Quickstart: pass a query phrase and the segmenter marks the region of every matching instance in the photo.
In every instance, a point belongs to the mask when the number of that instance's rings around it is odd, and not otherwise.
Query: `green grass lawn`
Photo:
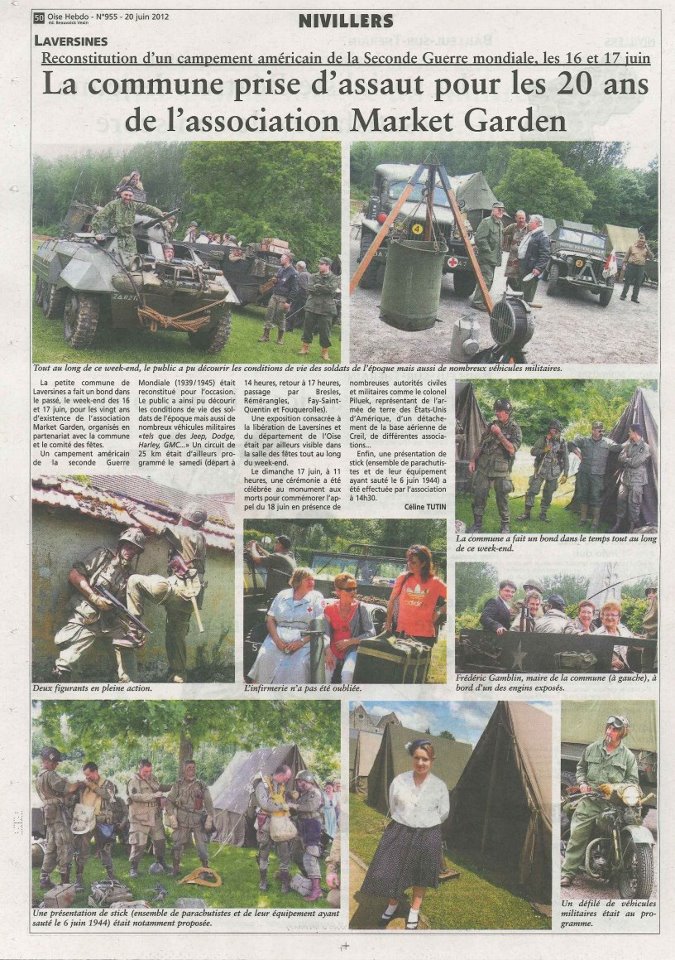
[[[114,847],[113,858],[115,878],[129,887],[135,899],[153,901],[158,882],[168,891],[165,899],[156,905],[170,907],[181,897],[202,898],[209,908],[272,908],[311,909],[328,907],[324,898],[309,904],[299,894],[293,891],[286,895],[281,894],[279,881],[274,878],[279,865],[275,855],[271,856],[269,871],[269,890],[263,893],[258,889],[259,875],[255,849],[225,846],[209,865],[222,877],[222,887],[210,887],[179,883],[180,879],[199,866],[200,862],[194,849],[182,852],[181,877],[175,879],[167,873],[156,875],[149,874],[148,869],[153,861],[151,853],[144,856],[138,879],[129,879],[129,861],[120,845]],[[77,895],[73,907],[86,907],[92,883],[106,879],[105,870],[91,850],[84,874],[85,891]],[[39,903],[43,898],[43,891],[39,890],[39,869],[33,868],[33,894]],[[211,857],[217,852],[219,844],[210,843]],[[168,846],[166,860],[170,870],[171,852]],[[58,874],[54,871],[51,882],[57,882]],[[291,874],[298,872],[297,867],[291,865]],[[74,880],[74,867],[70,879]]]
[[[437,642],[433,648],[431,658],[430,668],[427,683],[445,683],[447,678],[447,625],[442,631]]]
[[[551,928],[550,920],[536,912],[527,900],[516,896],[485,875],[476,873],[464,862],[454,861],[446,857],[447,864],[460,872],[460,877],[441,883],[437,890],[428,890],[421,908],[432,929],[521,929],[544,930]],[[350,793],[350,849],[368,865],[371,861],[388,819],[364,803],[364,799]]]

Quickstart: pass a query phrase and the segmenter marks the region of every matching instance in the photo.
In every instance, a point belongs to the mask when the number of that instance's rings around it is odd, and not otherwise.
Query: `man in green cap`
[[[303,327],[301,356],[307,355],[313,339],[314,332],[318,331],[323,361],[329,361],[328,349],[331,345],[330,333],[333,319],[337,314],[335,296],[339,288],[340,280],[331,271],[331,259],[327,257],[321,257],[319,263],[318,273],[309,275],[307,298],[304,310],[305,319]]]
[[[529,521],[535,498],[543,487],[539,519],[545,522],[549,522],[547,514],[560,479],[565,483],[569,472],[569,460],[566,442],[562,436],[562,424],[556,419],[550,421],[546,435],[537,439],[530,452],[535,459],[535,471],[530,479],[525,499],[524,513],[518,517],[518,521]]]
[[[137,214],[144,215],[155,218],[165,216],[164,212],[158,208],[149,204],[135,201],[133,191],[129,189],[122,189],[118,198],[110,202],[96,213],[92,219],[92,229],[97,235],[97,240],[104,241],[107,236],[100,231],[106,226],[109,232],[116,231],[117,239],[117,247],[120,253],[133,257],[138,252],[134,232],[135,219]]]
[[[467,533],[482,533],[483,517],[490,489],[494,487],[497,506],[501,522],[501,533],[510,533],[510,515],[508,497],[513,490],[513,484],[510,477],[516,453],[522,442],[522,431],[512,416],[512,406],[508,398],[497,399],[494,405],[495,419],[483,433],[472,459],[468,465],[468,471],[473,477],[473,505],[474,524],[468,528]]]
[[[483,219],[479,225],[474,236],[477,260],[488,292],[493,284],[495,268],[501,264],[503,244],[503,227],[502,220],[505,208],[503,203],[496,200],[492,207],[491,215]],[[472,306],[476,309],[487,310],[479,284],[477,282],[472,301]]]

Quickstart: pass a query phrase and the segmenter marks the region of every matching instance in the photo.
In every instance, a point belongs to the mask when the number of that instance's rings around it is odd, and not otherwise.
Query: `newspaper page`
[[[3,156],[7,230],[3,441],[6,446],[5,737],[4,957],[298,955],[380,957],[459,950],[471,957],[559,957],[599,948],[621,957],[667,951],[669,854],[668,657],[658,642],[673,623],[670,594],[661,606],[661,578],[669,574],[669,508],[661,509],[661,413],[671,396],[667,315],[672,237],[658,200],[669,195],[670,12],[659,7],[532,5],[308,8],[212,2],[190,7],[31,4],[18,0],[6,6],[2,67],[9,108]]]

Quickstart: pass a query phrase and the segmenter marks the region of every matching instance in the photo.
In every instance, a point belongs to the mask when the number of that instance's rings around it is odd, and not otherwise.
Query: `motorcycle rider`
[[[609,785],[622,784],[639,784],[638,766],[634,755],[622,742],[629,733],[629,721],[627,717],[611,715],[607,721],[604,737],[586,747],[577,765],[576,778],[581,794],[600,792],[610,795]],[[594,796],[582,798],[576,806],[570,826],[570,836],[561,870],[561,888],[571,887],[575,877],[584,864],[586,848],[593,835],[595,822],[608,807],[607,801]]]

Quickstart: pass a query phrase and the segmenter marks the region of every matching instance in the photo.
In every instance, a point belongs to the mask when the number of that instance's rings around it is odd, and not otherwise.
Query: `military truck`
[[[364,257],[376,235],[416,169],[416,165],[396,164],[381,164],[376,167],[372,191],[360,218],[360,244],[359,261]],[[475,278],[466,248],[458,229],[443,186],[437,181],[434,191],[433,215],[439,231],[448,247],[448,251],[443,267],[443,273],[452,275],[455,294],[467,298],[475,289]],[[360,286],[368,289],[382,285],[389,241],[393,238],[404,239],[422,239],[426,216],[426,170],[421,180],[414,188],[360,282]],[[460,207],[466,210],[469,229],[475,228],[485,212],[489,211],[495,198],[482,174],[478,173],[465,177],[451,179],[451,185],[455,191]],[[475,214],[472,223],[467,205]],[[469,196],[478,198],[468,204]]]
[[[615,276],[610,274],[607,268],[606,235],[596,232],[591,225],[566,220],[562,220],[560,224],[551,234],[551,257],[547,270],[547,295],[553,296],[564,291],[566,286],[581,289],[586,289],[599,296],[599,304],[606,308],[612,297],[614,288]]]
[[[165,260],[164,244],[170,241],[161,220],[136,215],[134,230],[138,251],[137,256],[124,258],[119,254],[116,234],[111,231],[100,243],[91,230],[91,219],[98,208],[77,201],[70,208],[64,222],[63,237],[44,240],[33,255],[33,267],[36,277],[34,300],[48,319],[63,319],[65,341],[78,350],[93,345],[100,327],[107,325],[117,330],[141,327],[150,331],[173,330],[187,333],[189,341],[195,348],[208,354],[218,353],[230,338],[230,306],[239,301],[221,271],[205,264],[187,244],[173,243],[174,258]]]
[[[288,242],[274,238],[265,238],[259,243],[253,243],[242,246],[235,244],[209,244],[197,243],[188,245],[200,258],[203,262],[221,271],[232,288],[242,306],[253,303],[265,304],[270,300],[271,288],[261,293],[261,289],[270,280],[275,277],[280,267],[280,260],[283,253],[289,251]]]

